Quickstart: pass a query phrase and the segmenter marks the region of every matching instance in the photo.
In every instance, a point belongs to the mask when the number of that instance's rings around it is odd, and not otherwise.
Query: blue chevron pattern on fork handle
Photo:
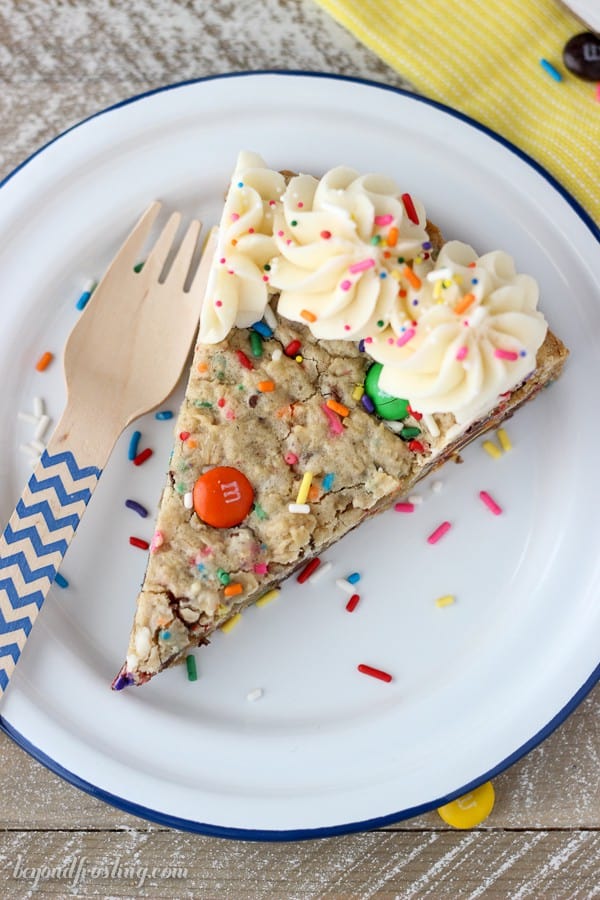
[[[67,451],[51,455],[45,450],[0,539],[0,696],[4,693],[37,616],[100,476],[102,470],[92,466],[80,468],[71,452]]]

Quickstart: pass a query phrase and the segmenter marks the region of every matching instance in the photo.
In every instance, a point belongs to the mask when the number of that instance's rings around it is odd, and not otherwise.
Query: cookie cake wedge
[[[174,447],[124,665],[112,684],[115,689],[143,683],[167,667],[184,660],[191,649],[208,642],[211,633],[370,516],[389,507],[474,437],[493,428],[560,374],[568,352],[537,309],[538,291],[534,278],[517,273],[510,257],[497,250],[481,256],[463,242],[444,242],[438,228],[428,221],[422,205],[388,178],[337,167],[320,178],[272,171],[258,155],[241,153],[227,194],[185,397],[176,422]]]

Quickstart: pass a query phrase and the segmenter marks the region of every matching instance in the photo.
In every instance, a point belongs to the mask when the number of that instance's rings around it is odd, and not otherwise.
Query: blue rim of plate
[[[292,841],[336,836],[383,827],[431,811],[467,793],[500,774],[536,747],[567,719],[600,679],[600,663],[574,695],[548,723],[521,746],[494,767],[452,793],[423,804],[380,817],[333,826],[285,830],[269,830],[226,827],[181,818],[148,808],[101,789],[68,770],[33,744],[0,715],[0,728],[31,756],[51,771],[81,790],[125,812],[167,827],[217,837],[240,840],[265,841]],[[270,75],[286,77],[311,77],[350,82],[392,92],[435,108],[475,128],[502,145],[525,162],[546,180],[564,199],[600,243],[600,229],[588,213],[554,176],[535,160],[511,142],[468,116],[441,103],[403,89],[370,80],[329,73],[294,70],[266,70],[226,73],[187,80],[147,91],[118,102],[87,117],[60,133],[35,151],[6,176],[0,183],[0,189],[32,160],[54,143],[75,129],[100,116],[156,94],[203,82],[223,79]]]

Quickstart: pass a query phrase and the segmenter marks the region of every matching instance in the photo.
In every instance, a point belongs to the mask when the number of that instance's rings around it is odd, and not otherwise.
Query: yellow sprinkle
[[[266,605],[278,597],[280,593],[280,589],[272,589],[264,594],[257,600],[255,605],[261,607]]]
[[[482,443],[483,448],[492,458],[496,459],[501,458],[502,452],[491,440],[487,440]]]
[[[439,299],[442,293],[443,286],[441,280],[436,280],[434,287],[433,294],[435,300]]]
[[[302,363],[303,361],[303,357],[302,355],[298,355],[295,357],[295,361],[298,363]]]
[[[298,493],[296,501],[297,504],[302,504],[306,503],[308,496],[313,476],[313,472],[306,472],[303,477]]]
[[[241,618],[241,614],[237,613],[220,626],[222,631],[227,633],[234,628]]]
[[[503,450],[506,452],[510,451],[512,448],[512,444],[507,433],[506,433],[505,429],[501,428],[497,430],[497,436]]]
[[[361,385],[356,385],[352,392],[352,397],[356,402],[360,401],[364,393],[364,387]]]
[[[398,281],[399,281],[401,277],[401,272],[397,269],[393,269],[390,273],[391,277]]]
[[[478,825],[490,815],[494,806],[495,794],[492,782],[486,782],[467,794],[439,808],[437,812],[444,821],[451,826],[458,829],[471,829]]]
[[[452,595],[444,595],[435,600],[435,605],[439,608],[451,605],[455,602],[455,597]]]

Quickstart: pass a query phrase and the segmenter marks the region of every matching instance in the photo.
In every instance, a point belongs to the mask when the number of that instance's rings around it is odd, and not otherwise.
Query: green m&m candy
[[[381,390],[379,386],[379,380],[382,369],[382,365],[378,363],[373,363],[369,369],[366,376],[364,386],[365,392],[374,404],[376,413],[382,418],[389,420],[402,420],[408,416],[408,400],[397,398]]]

